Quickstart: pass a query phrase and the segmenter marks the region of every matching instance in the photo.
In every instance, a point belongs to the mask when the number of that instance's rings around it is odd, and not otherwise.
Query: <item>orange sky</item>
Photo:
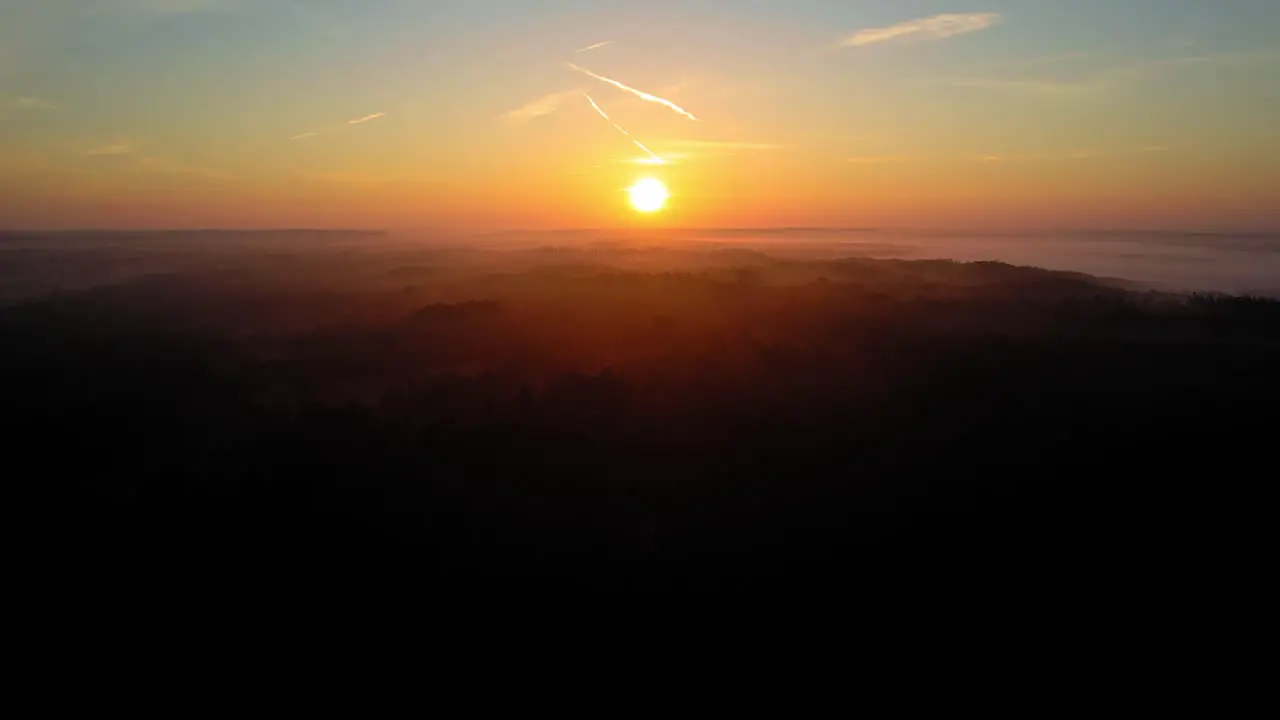
[[[1055,10],[1002,1],[962,14],[934,2],[734,3],[719,1],[584,4],[565,0],[418,3],[329,0],[107,0],[89,7],[18,0],[0,41],[0,227],[444,227],[464,229],[644,226],[822,226],[1280,229],[1280,51],[1264,28],[1280,25],[1280,6],[1230,0],[1210,11],[1202,4],[1170,1],[1154,11],[1091,0]],[[674,195],[666,212],[641,217],[626,205],[626,187],[647,175],[663,180]],[[645,156],[635,139],[666,160],[660,167],[635,164]]]

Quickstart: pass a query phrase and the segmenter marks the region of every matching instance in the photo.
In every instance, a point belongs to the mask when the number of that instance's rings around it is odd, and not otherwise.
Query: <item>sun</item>
[[[668,189],[661,181],[653,178],[646,178],[638,181],[628,189],[631,206],[640,213],[654,213],[663,209],[670,196]]]

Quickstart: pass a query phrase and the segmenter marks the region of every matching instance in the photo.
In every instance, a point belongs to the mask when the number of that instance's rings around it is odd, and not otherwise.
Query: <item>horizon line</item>
[[[483,230],[419,227],[318,227],[296,226],[272,227],[237,227],[233,226],[184,228],[75,227],[69,228],[0,228],[0,234],[66,235],[77,234],[184,234],[215,233],[240,234],[297,233],[338,234],[375,234],[382,235],[429,232],[445,234],[484,236],[518,233],[529,234],[583,233],[602,232],[637,234],[651,233],[658,234],[697,232],[847,232],[870,233],[903,232],[940,232],[964,234],[997,233],[1031,234],[1042,233],[1227,235],[1268,236],[1280,235],[1280,229],[1223,229],[1201,228],[1176,229],[1152,227],[1119,228],[1113,227],[986,227],[922,225],[916,226],[794,225],[760,226],[716,226],[641,228],[629,226],[593,226],[550,228],[525,228],[515,227]]]

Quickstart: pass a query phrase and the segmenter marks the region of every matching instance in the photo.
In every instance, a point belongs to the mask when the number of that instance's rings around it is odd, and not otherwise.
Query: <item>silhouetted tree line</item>
[[[574,264],[470,275],[464,299],[431,289],[365,285],[309,290],[229,276],[154,278],[32,301],[0,310],[0,375],[10,497],[42,527],[41,547],[82,570],[270,572],[378,567],[426,582],[547,582],[630,588],[728,586],[778,580],[840,585],[872,572],[1045,567],[1084,549],[1179,532],[1161,517],[1184,518],[1251,490],[1269,461],[1270,424],[1280,395],[1280,303],[1258,298],[1159,295],[1116,288],[1082,276],[1001,265],[849,260],[643,274]]]

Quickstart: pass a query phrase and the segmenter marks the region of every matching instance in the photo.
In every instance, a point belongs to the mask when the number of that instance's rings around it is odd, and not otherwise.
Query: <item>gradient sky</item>
[[[845,226],[1280,230],[1280,2],[1266,0],[976,0],[971,3],[893,0],[0,0],[0,227],[442,227],[467,229],[629,226]],[[668,213],[640,219],[626,207],[624,188],[643,175],[662,178],[675,194]],[[697,121],[567,66],[568,62],[668,101],[696,116]],[[590,106],[584,91],[622,128],[666,161],[661,166],[637,164],[646,154]]]

